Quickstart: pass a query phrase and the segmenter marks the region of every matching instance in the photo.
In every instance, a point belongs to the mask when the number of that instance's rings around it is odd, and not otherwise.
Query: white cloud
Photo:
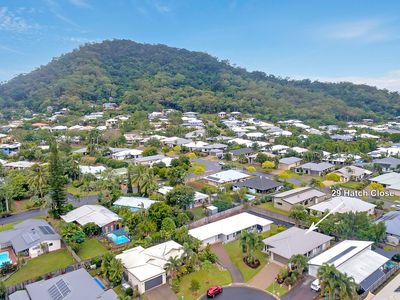
[[[167,13],[171,12],[171,8],[168,6],[164,4],[158,3],[160,2],[155,2],[154,5],[157,11],[161,13]]]
[[[26,54],[22,52],[12,48],[5,45],[0,44],[0,52],[7,52],[17,54],[24,55]]]
[[[386,89],[390,91],[395,91],[400,92],[400,70],[394,70],[380,76],[355,76],[333,77],[329,78],[325,77],[324,78],[316,76],[317,77],[312,77],[311,76],[312,80],[316,80],[324,82],[351,82],[357,84],[365,84],[376,87],[382,89]],[[297,75],[296,78],[300,78]]]
[[[376,42],[390,40],[398,37],[389,27],[388,24],[391,20],[369,19],[362,20],[345,22],[343,22],[334,24],[326,26],[322,28],[322,34],[326,37],[331,39],[340,40],[357,40],[367,42]]]
[[[41,26],[35,23],[30,23],[25,19],[17,15],[11,11],[6,7],[0,7],[0,30],[16,32],[25,32],[32,29],[37,29]]]

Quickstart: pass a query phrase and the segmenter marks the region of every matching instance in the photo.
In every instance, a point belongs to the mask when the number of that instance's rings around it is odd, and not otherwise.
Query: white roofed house
[[[291,208],[296,205],[303,205],[304,207],[308,207],[325,200],[329,196],[322,192],[311,187],[301,187],[297,188],[291,190],[279,193],[274,195],[273,198],[274,207],[286,211],[290,211]]]
[[[392,172],[390,173],[386,173],[369,179],[371,182],[375,182],[381,184],[386,190],[395,195],[400,196],[400,173]]]
[[[81,174],[91,174],[95,176],[97,177],[95,178],[99,178],[101,177],[101,173],[105,171],[107,169],[103,166],[89,166],[79,165],[79,167]]]
[[[368,170],[355,166],[348,166],[340,168],[334,172],[340,176],[340,182],[357,181],[361,181],[367,177],[368,176],[372,174],[372,172]]]
[[[221,185],[229,183],[234,183],[239,182],[249,177],[250,177],[250,175],[234,170],[228,170],[220,172],[204,177],[204,178],[209,184],[214,185]]]
[[[142,150],[134,149],[128,149],[120,151],[113,153],[112,153],[111,157],[114,159],[119,160],[132,159],[136,159],[142,156]]]
[[[355,213],[360,212],[364,212],[369,215],[373,215],[375,213],[375,209],[376,205],[370,203],[357,198],[348,197],[342,196],[337,196],[339,197],[334,197],[329,200],[319,203],[309,207],[309,211],[314,211],[320,214],[330,211],[336,208],[335,213],[347,213],[351,212]]]
[[[202,242],[203,246],[210,244],[221,242],[224,243],[232,241],[239,237],[244,230],[251,231],[264,232],[270,230],[270,226],[273,222],[267,219],[245,212],[239,214],[214,222],[189,230],[189,235],[197,239]]]
[[[31,167],[36,164],[34,162],[24,161],[18,161],[14,162],[9,162],[4,164],[3,166],[7,169],[20,170],[31,168]]]
[[[123,196],[125,197],[121,197],[114,202],[112,206],[119,207],[127,207],[132,211],[137,211],[141,209],[147,209],[154,203],[158,201],[151,200],[147,198],[141,197],[131,197]]]
[[[372,246],[373,242],[367,241],[349,240],[345,240],[317,256],[308,261],[309,276],[317,277],[318,268],[322,266],[325,263],[335,266],[339,272],[344,273],[353,278],[356,284],[358,284],[362,291],[367,291],[373,287],[375,283],[385,276],[385,271],[390,268],[387,264],[389,260],[388,258],[372,250]]]
[[[184,252],[183,246],[171,240],[148,248],[144,248],[141,246],[126,250],[115,257],[121,261],[124,268],[124,278],[126,278],[130,286],[135,289],[136,288],[140,294],[158,286],[166,283],[166,273],[165,269],[167,263],[170,258],[181,258]]]
[[[280,158],[278,168],[281,170],[289,170],[296,167],[300,165],[302,161],[302,159],[297,157],[286,157],[281,159]]]
[[[101,228],[103,233],[106,234],[110,233],[115,230],[122,228],[122,224],[121,219],[117,214],[104,207],[100,205],[84,205],[69,212],[61,217],[64,221],[68,223],[75,222],[82,226],[89,223],[94,223]]]
[[[200,206],[205,203],[208,203],[210,199],[209,195],[195,191],[195,193],[193,201],[193,207]],[[166,195],[172,190],[173,190],[173,187],[168,186],[164,186],[158,189],[158,193],[159,193],[165,196]]]

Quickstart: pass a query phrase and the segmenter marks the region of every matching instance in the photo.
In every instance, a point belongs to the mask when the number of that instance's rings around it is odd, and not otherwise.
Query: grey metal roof
[[[268,190],[279,187],[284,185],[280,183],[269,179],[264,176],[259,176],[257,177],[248,179],[242,182],[241,182],[234,184],[234,186],[239,187],[245,187],[253,189],[262,190]]]
[[[28,295],[27,291],[25,290],[19,290],[21,291],[17,291],[10,295],[9,296],[9,300],[31,300]]]
[[[400,211],[391,211],[385,214],[375,221],[375,223],[384,222],[384,223],[386,227],[386,232],[390,234],[395,235],[400,237]]]
[[[263,243],[270,247],[269,251],[277,254],[285,258],[290,259],[291,256],[297,254],[305,254],[323,244],[333,239],[333,237],[320,233],[313,231],[306,234],[306,230],[295,227],[291,227],[291,228],[263,240]]]
[[[18,224],[11,230],[0,232],[0,243],[10,243],[16,253],[28,249],[45,241],[62,239],[54,230],[49,223],[44,220],[36,219],[29,219]]]
[[[374,159],[373,162],[375,164],[385,165],[389,165],[392,168],[396,168],[399,164],[400,166],[400,159],[399,159],[392,157],[385,157],[387,158],[378,159]]]
[[[117,300],[117,296],[113,290],[104,291],[96,282],[94,278],[84,269],[78,269],[78,270],[68,273],[46,280],[44,280],[30,284],[25,287],[29,295],[31,300],[54,300],[51,293],[55,291],[53,287],[59,282],[63,282],[61,285],[63,291],[65,291],[63,300],[75,300],[79,299],[92,300]]]
[[[294,164],[301,161],[303,159],[296,157],[286,157],[281,159],[280,158],[279,163],[286,164],[291,165],[289,164]]]
[[[237,156],[241,154],[249,154],[256,153],[257,151],[251,148],[240,148],[242,149],[231,150],[230,153],[235,156]]]
[[[327,170],[335,166],[329,163],[325,162],[317,163],[311,162],[309,163],[308,163],[298,166],[298,168],[307,169],[312,170],[310,171],[314,171],[321,172]]]

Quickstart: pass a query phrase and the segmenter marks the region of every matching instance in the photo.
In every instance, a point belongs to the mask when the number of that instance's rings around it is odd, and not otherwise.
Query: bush
[[[83,232],[88,236],[95,236],[100,234],[101,232],[101,228],[94,223],[92,222],[85,224],[82,228]]]
[[[250,172],[255,172],[256,170],[257,169],[253,166],[250,166],[245,169]]]
[[[179,293],[180,289],[180,283],[179,279],[174,279],[172,282],[171,286],[173,291],[175,294]]]
[[[327,175],[326,178],[326,179],[330,181],[339,182],[340,180],[340,176],[338,174],[334,173],[331,173]]]
[[[133,296],[133,289],[129,287],[129,289],[128,287],[125,291],[125,294],[129,296]]]
[[[191,280],[190,290],[193,292],[195,292],[199,290],[200,288],[200,284],[198,280],[192,279],[194,280]]]
[[[265,169],[271,169],[275,167],[275,163],[271,161],[266,161],[262,163],[262,167]]]

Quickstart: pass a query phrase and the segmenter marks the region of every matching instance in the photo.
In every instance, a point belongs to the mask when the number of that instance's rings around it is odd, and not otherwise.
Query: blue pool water
[[[0,267],[5,263],[10,262],[8,263],[12,263],[11,258],[10,260],[9,253],[7,252],[3,252],[1,253],[0,254]]]
[[[386,266],[389,268],[393,268],[396,264],[394,262],[390,261],[386,263]]]
[[[123,244],[128,242],[131,240],[125,235],[121,235],[117,236],[116,234],[112,233],[111,233],[107,235],[114,243],[120,245],[118,244]]]
[[[101,281],[96,277],[94,279],[99,286],[100,286],[104,291],[105,287]]]

